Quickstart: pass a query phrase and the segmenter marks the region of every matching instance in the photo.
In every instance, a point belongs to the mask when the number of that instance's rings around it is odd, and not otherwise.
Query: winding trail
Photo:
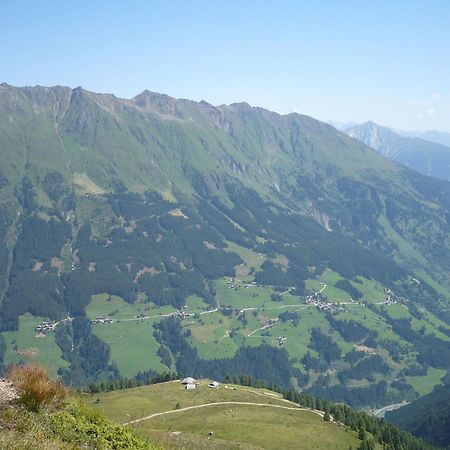
[[[154,418],[155,417],[187,411],[197,409],[199,409],[211,406],[232,405],[237,405],[252,406],[274,408],[297,411],[308,411],[316,414],[323,417],[323,413],[319,411],[313,410],[307,408],[297,407],[290,407],[286,406],[269,404],[265,403],[241,402],[226,401],[224,402],[219,402],[209,403],[198,405],[172,410],[164,412],[155,413],[147,416],[124,423],[123,425],[130,425]]]

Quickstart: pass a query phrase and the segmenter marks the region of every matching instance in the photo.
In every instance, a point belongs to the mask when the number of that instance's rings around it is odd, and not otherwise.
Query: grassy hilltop
[[[191,391],[187,390],[177,381],[142,387],[99,394],[92,397],[92,404],[113,420],[122,423],[139,420],[131,426],[150,436],[152,440],[170,448],[200,449],[205,448],[229,449],[238,447],[245,449],[283,449],[287,448],[310,449],[328,449],[347,450],[351,446],[356,449],[360,442],[356,433],[336,424],[324,421],[321,413],[303,409],[296,404],[283,400],[281,395],[267,390],[234,385],[220,385],[218,389],[207,388],[208,380],[200,380],[198,389]],[[222,404],[208,406],[213,402]]]

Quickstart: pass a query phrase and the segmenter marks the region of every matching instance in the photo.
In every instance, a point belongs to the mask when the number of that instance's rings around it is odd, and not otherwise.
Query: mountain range
[[[165,370],[176,370],[182,374],[217,378],[244,373],[272,385],[303,388],[332,399],[361,407],[417,397],[423,380],[439,380],[450,367],[450,238],[450,183],[421,174],[387,158],[365,144],[313,118],[297,114],[281,115],[243,103],[215,106],[146,91],[129,100],[67,87],[14,87],[0,84],[0,357],[4,365],[33,357],[58,372],[68,384],[80,385],[118,378],[148,377]]]
[[[410,133],[393,130],[389,128],[380,126],[370,121],[365,123],[348,125],[344,124],[339,125],[339,129],[355,139],[357,139],[376,150],[385,157],[395,160],[414,170],[426,175],[450,181],[450,140],[448,134],[436,131],[432,131],[421,133]]]

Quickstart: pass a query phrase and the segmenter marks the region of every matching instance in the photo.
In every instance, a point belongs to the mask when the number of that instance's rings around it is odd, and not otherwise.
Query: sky
[[[180,98],[206,101],[215,105],[245,101],[254,106],[261,106],[281,113],[298,112],[326,121],[363,122],[368,120],[405,130],[437,129],[450,132],[450,0],[307,0],[209,0],[205,1],[185,0],[108,0],[0,0],[0,80],[16,86],[33,85],[56,85],[81,86],[91,91],[113,93],[119,97],[130,98],[147,89]]]

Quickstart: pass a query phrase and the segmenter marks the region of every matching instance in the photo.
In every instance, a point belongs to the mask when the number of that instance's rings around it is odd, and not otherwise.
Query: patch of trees
[[[420,320],[423,316],[423,314],[417,306],[421,305],[425,307],[450,325],[450,313],[441,307],[440,297],[436,290],[423,280],[418,283],[412,282],[409,280],[400,280],[396,283],[395,290],[397,295],[409,299],[408,308],[412,315]]]
[[[162,364],[169,368],[171,367],[173,362],[171,356],[170,351],[165,345],[161,344],[158,349],[157,354],[160,358]]]
[[[362,359],[366,356],[366,352],[362,351],[359,351],[354,348],[351,351],[345,354],[344,360],[352,365]]]
[[[423,336],[411,328],[411,323],[405,318],[399,319],[389,319],[394,331],[406,340],[413,344],[418,353],[417,360],[423,365],[431,366],[440,368],[449,369],[450,367],[450,347],[447,342],[437,338],[434,334],[426,335]]]
[[[9,205],[0,204],[0,297],[6,288],[7,282],[7,276],[9,264],[9,257],[7,243],[7,236],[9,228],[13,222],[14,213],[11,207],[7,206]]]
[[[14,263],[16,270],[28,270],[32,269],[34,260],[43,262],[42,270],[49,269],[51,258],[60,255],[63,246],[71,235],[71,229],[69,224],[65,222],[52,219],[47,221],[33,215],[25,218],[22,224],[22,231],[14,249]]]
[[[340,382],[344,384],[350,379],[361,379],[368,378],[371,374],[376,373],[380,373],[384,375],[388,375],[391,371],[391,368],[389,366],[380,355],[370,355],[360,360],[354,365],[349,369],[339,372],[338,378]]]
[[[176,274],[161,273],[153,275],[147,273],[140,277],[139,284],[142,290],[147,293],[148,298],[157,305],[165,305],[169,304],[179,308],[184,305],[187,297],[193,294],[203,298],[208,304],[214,304],[214,297],[210,289],[208,284],[199,272],[191,271],[186,271]]]
[[[417,398],[418,394],[414,389],[406,380],[404,377],[402,377],[395,380],[390,384],[392,388],[397,390],[400,394],[403,399],[409,400]]]
[[[346,341],[353,342],[361,342],[365,338],[370,335],[376,336],[379,334],[375,331],[369,329],[359,322],[351,319],[349,320],[345,319],[341,320],[334,318],[331,314],[327,314],[327,319],[334,329],[336,329]]]
[[[332,401],[311,395],[310,393],[305,394],[291,391],[283,391],[284,397],[299,404],[301,406],[316,409],[329,414],[336,421],[342,422],[345,426],[357,432],[359,437],[362,441],[359,448],[374,448],[367,433],[371,434],[376,442],[383,446],[383,449],[390,450],[398,450],[402,449],[415,450],[431,450],[434,448],[422,440],[417,438],[385,421],[367,413],[354,410],[345,404],[337,404]]]
[[[66,223],[52,219],[48,221],[43,220],[36,216],[26,216],[22,224],[22,230],[13,252],[13,262],[10,274],[10,281],[5,300],[1,306],[0,315],[0,331],[16,329],[18,324],[18,316],[26,312],[54,319],[62,317],[66,311],[63,298],[63,286],[57,274],[56,270],[51,268],[51,258],[60,255],[63,246],[66,242],[70,235],[70,226]],[[32,271],[34,265],[37,260],[43,263],[39,271]]]
[[[427,375],[428,367],[417,363],[413,363],[401,371],[399,375],[406,376],[425,376]]]
[[[176,368],[179,373],[186,376],[206,377],[217,379],[222,379],[227,375],[231,376],[244,373],[256,379],[262,379],[271,384],[283,387],[291,387],[291,377],[299,377],[302,382],[304,380],[303,373],[293,368],[285,349],[264,345],[257,347],[241,347],[232,358],[204,360],[199,357],[196,349],[191,347],[186,338],[179,319],[169,317],[155,325],[155,337],[160,343],[167,346],[176,360]]]
[[[328,365],[341,357],[341,351],[339,347],[335,341],[329,336],[325,334],[318,328],[312,328],[309,347],[317,352],[321,360],[325,361]]]
[[[312,370],[316,372],[321,372],[326,371],[328,367],[328,363],[323,359],[319,357],[313,357],[310,351],[309,351],[302,357],[301,361],[306,370]]]
[[[270,260],[266,260],[261,267],[261,271],[256,273],[255,278],[256,283],[264,285],[275,286],[280,287],[285,289],[292,285],[291,283],[292,281],[289,275],[279,266],[275,264]]]
[[[58,319],[64,316],[66,310],[63,297],[63,286],[57,274],[51,272],[45,273],[42,272],[22,271],[13,270],[10,276],[10,285],[7,293],[7,297],[1,306],[0,321],[0,329],[4,331],[17,329],[19,315],[29,312],[36,316],[42,316],[51,318],[53,320]]]
[[[235,225],[231,221],[224,213],[207,202],[200,202],[197,207],[199,213],[209,224],[220,232],[226,239],[246,247],[251,247],[253,245],[245,231],[242,231]]]
[[[158,196],[147,193],[144,198],[135,194],[121,194],[109,198],[114,210],[129,221],[137,219],[137,228],[129,234],[122,228],[114,228],[104,239],[92,238],[90,227],[86,226],[78,233],[77,245],[80,264],[77,271],[82,271],[83,284],[85,293],[77,292],[85,298],[100,291],[118,295],[128,301],[134,301],[137,291],[142,290],[157,304],[170,304],[177,308],[183,305],[187,296],[197,294],[210,304],[214,303],[214,294],[209,281],[227,275],[234,276],[234,267],[242,262],[237,254],[222,250],[225,246],[223,239],[216,229],[203,220],[197,212],[188,206],[177,205],[158,199]],[[67,295],[73,298],[71,291],[81,291],[70,279],[81,275],[69,274],[66,278],[70,288]],[[151,267],[162,273],[152,274],[146,273],[139,277],[136,276],[137,272],[145,267]],[[182,208],[187,218],[166,214],[173,209],[177,206]],[[96,261],[96,271],[91,273],[87,270],[91,261]],[[205,241],[210,243],[215,247],[207,249]]]
[[[292,321],[292,325],[295,327],[299,324],[300,320],[300,316],[298,312],[292,311],[284,311],[284,312],[278,315],[279,319],[283,322],[285,323],[289,321]]]
[[[103,377],[112,376],[118,376],[117,368],[109,366],[110,353],[110,349],[108,345],[95,335],[92,332],[91,322],[85,317],[80,316],[75,318],[69,323],[60,324],[57,328],[55,334],[56,341],[62,351],[63,356],[70,364],[69,369],[60,369],[59,373],[66,384],[78,386],[83,385]]]
[[[450,368],[450,347],[447,342],[438,338],[433,334],[422,334],[411,328],[411,321],[406,318],[395,319],[391,318],[385,308],[378,308],[374,305],[367,306],[384,317],[387,322],[392,326],[394,332],[410,343],[413,346],[414,350],[418,352],[417,361],[424,366],[429,366],[446,369]],[[384,341],[379,342],[383,347],[393,351],[393,356],[394,360],[407,350],[403,348],[393,341]]]
[[[390,399],[388,395],[388,384],[383,380],[378,383],[374,384],[367,387],[349,388],[342,385],[341,384],[329,386],[324,386],[320,383],[316,383],[310,388],[306,392],[313,395],[324,398],[334,402],[342,402],[356,408],[360,408],[369,405],[382,405],[388,403]]]
[[[52,201],[57,202],[61,201],[62,198],[69,194],[70,191],[68,185],[62,175],[59,172],[51,171],[46,174],[46,175],[42,181],[41,184],[42,189],[46,192],[47,195]]]
[[[361,291],[360,291],[351,284],[349,280],[345,279],[340,279],[335,283],[335,287],[345,291],[350,295],[352,299],[356,300],[361,299],[363,295]]]
[[[406,272],[390,260],[380,255],[368,250],[339,233],[330,233],[312,219],[304,216],[290,214],[274,205],[265,203],[256,192],[238,185],[229,183],[226,188],[230,198],[237,207],[231,208],[226,206],[217,199],[212,200],[215,207],[241,225],[252,238],[256,236],[266,236],[271,237],[264,243],[256,246],[258,250],[268,254],[272,252],[277,252],[286,256],[290,263],[290,268],[300,281],[307,278],[309,274],[308,267],[315,266],[321,271],[326,265],[347,278],[352,279],[358,275],[379,280],[388,285],[405,276]],[[278,273],[281,278],[278,283],[282,284],[286,282],[283,275]]]

